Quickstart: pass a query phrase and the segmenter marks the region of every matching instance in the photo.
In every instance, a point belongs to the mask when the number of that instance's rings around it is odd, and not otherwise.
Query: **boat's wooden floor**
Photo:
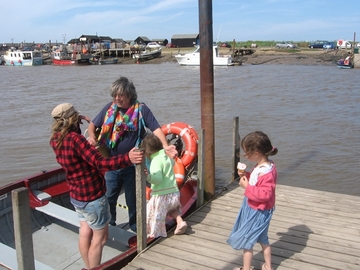
[[[298,270],[303,269],[310,270],[347,269],[351,270],[360,269],[360,197],[278,185],[276,207],[269,229],[269,238],[272,248],[273,267],[278,270],[291,269]],[[148,248],[123,269],[137,269],[153,270],[166,269],[232,269],[242,264],[242,251],[233,250],[226,242],[236,217],[243,198],[243,189],[234,182],[216,198],[191,215],[187,220],[189,227],[185,235],[173,235],[172,231],[167,238],[160,239]],[[256,244],[254,248],[253,267],[258,270],[263,260],[260,245]]]

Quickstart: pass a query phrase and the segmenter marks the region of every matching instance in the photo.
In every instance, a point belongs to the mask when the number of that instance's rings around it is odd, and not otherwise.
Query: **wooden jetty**
[[[277,184],[276,193],[276,209],[270,224],[269,237],[272,249],[273,268],[277,270],[294,269],[318,270],[341,269],[356,270],[360,269],[360,211],[360,197],[287,186]],[[234,250],[226,242],[236,217],[243,198],[243,190],[235,180],[212,200],[200,208],[185,220],[190,224],[185,235],[174,235],[171,231],[166,238],[161,238],[152,245],[148,247],[123,269],[133,270],[138,269],[150,270],[169,269],[218,269],[231,270],[242,265],[242,251]],[[253,266],[255,270],[259,270],[263,260],[260,244],[256,244],[254,248]]]

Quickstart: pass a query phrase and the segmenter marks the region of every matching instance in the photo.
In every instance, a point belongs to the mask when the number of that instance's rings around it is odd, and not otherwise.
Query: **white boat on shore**
[[[194,52],[183,54],[179,54],[175,55],[175,57],[177,61],[180,65],[191,66],[199,66],[200,64],[200,46],[198,46]],[[218,50],[218,46],[213,46],[213,65],[216,66],[230,66],[235,65],[233,61],[232,56],[228,55],[220,55]]]
[[[144,61],[150,60],[156,58],[161,57],[162,48],[161,47],[152,51],[140,51],[140,53],[136,54],[133,55],[133,58],[137,60]]]
[[[43,63],[43,59],[42,52],[40,51],[27,51],[15,50],[11,49],[7,51],[3,57],[4,61],[5,61],[5,65],[12,66],[29,66],[42,65]]]

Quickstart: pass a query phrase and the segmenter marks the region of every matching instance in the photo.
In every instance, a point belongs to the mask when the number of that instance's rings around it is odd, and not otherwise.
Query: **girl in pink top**
[[[235,250],[244,249],[243,260],[243,266],[234,268],[234,270],[250,270],[253,254],[253,247],[256,242],[260,243],[264,256],[265,263],[262,263],[261,270],[272,270],[271,263],[271,249],[268,238],[268,232],[269,226],[275,207],[275,189],[277,177],[277,172],[275,163],[267,157],[277,154],[277,148],[273,147],[268,136],[260,131],[255,131],[245,136],[241,141],[241,148],[243,149],[245,157],[250,161],[256,164],[251,173],[238,172],[240,178],[239,185],[245,189],[245,197],[230,235],[227,241]]]

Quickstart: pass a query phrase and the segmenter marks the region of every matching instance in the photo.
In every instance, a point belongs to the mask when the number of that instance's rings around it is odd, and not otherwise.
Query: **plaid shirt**
[[[128,154],[120,155],[108,158],[101,156],[94,146],[90,145],[84,136],[74,131],[67,133],[59,150],[56,147],[56,140],[59,135],[58,133],[51,139],[50,144],[55,153],[57,162],[63,167],[66,172],[66,177],[70,192],[71,197],[77,200],[86,202],[94,200],[104,195],[106,191],[105,181],[104,179],[103,172],[109,170],[114,170],[127,167],[132,165],[130,160]]]

